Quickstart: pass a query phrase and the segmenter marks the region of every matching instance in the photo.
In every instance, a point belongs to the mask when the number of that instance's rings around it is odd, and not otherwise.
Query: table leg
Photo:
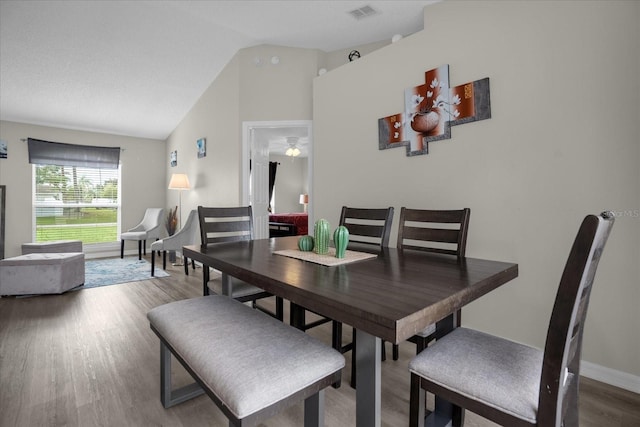
[[[222,272],[221,280],[222,282],[222,295],[231,296],[232,294],[232,286],[231,277],[226,273]]]
[[[306,323],[305,314],[306,310],[299,305],[291,302],[290,305],[290,325],[304,331],[304,326]]]
[[[356,332],[356,381],[357,385],[356,392],[356,425],[359,427],[381,427],[381,339],[358,329]]]

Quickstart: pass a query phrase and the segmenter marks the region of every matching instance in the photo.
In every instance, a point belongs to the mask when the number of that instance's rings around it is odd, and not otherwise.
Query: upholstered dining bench
[[[178,301],[156,307],[147,313],[151,328],[160,339],[161,367],[161,399],[163,406],[167,408],[202,394],[206,393],[228,418],[230,426],[253,426],[304,399],[304,426],[324,426],[324,388],[339,380],[345,363],[344,357],[329,346],[298,330],[226,296],[213,295]],[[197,382],[175,390],[171,389],[171,353],[184,367]]]

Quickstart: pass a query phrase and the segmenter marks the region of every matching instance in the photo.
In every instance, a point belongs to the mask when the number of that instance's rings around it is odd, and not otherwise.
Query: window
[[[119,148],[89,147],[28,139],[30,161],[33,165],[33,242],[40,242],[58,240],[80,240],[85,244],[111,243],[118,240],[120,211],[120,187]],[[109,157],[108,162],[105,156],[106,152]],[[110,156],[113,151],[116,157]]]
[[[85,244],[113,242],[118,240],[119,197],[120,189],[119,169],[103,169],[48,165],[34,165],[34,199],[33,203],[35,230],[34,242],[40,242],[58,240],[80,240]]]

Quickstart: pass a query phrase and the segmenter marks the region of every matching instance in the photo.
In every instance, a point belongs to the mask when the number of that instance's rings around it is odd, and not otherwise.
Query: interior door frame
[[[309,198],[308,209],[308,218],[309,224],[314,224],[313,213],[313,204],[314,200],[313,193],[313,145],[312,120],[286,120],[284,121],[244,121],[242,124],[242,153],[241,182],[242,186],[241,191],[241,200],[243,205],[247,205],[251,204],[249,192],[250,174],[249,166],[250,160],[250,148],[252,136],[252,131],[256,129],[275,128],[306,127],[308,131],[308,192]]]

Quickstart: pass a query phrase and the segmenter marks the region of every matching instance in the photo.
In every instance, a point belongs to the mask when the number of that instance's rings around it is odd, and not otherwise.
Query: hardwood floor
[[[202,396],[167,410],[160,404],[159,363],[159,341],[150,329],[146,314],[151,308],[172,301],[201,295],[202,268],[186,277],[181,267],[170,266],[168,271],[172,276],[99,288],[85,289],[60,295],[0,299],[0,426],[228,426],[227,420],[207,396]],[[580,421],[582,426],[640,426],[640,395],[584,378],[581,383]],[[388,360],[382,364],[382,426],[408,426],[409,396],[409,377],[407,365],[415,350],[414,344],[405,343],[400,346],[400,360]],[[355,391],[348,386],[350,370],[350,355],[346,353],[347,365],[343,372],[343,386],[337,390],[330,388],[326,391],[325,421],[327,426],[343,427],[355,425]],[[264,425],[282,427],[302,425],[302,407],[301,403],[268,420]],[[174,362],[174,385],[179,386],[191,382],[185,371]],[[467,411],[466,426],[476,427],[496,425]],[[309,331],[313,335],[330,344],[330,323]],[[351,330],[345,325],[345,340],[350,338]]]

